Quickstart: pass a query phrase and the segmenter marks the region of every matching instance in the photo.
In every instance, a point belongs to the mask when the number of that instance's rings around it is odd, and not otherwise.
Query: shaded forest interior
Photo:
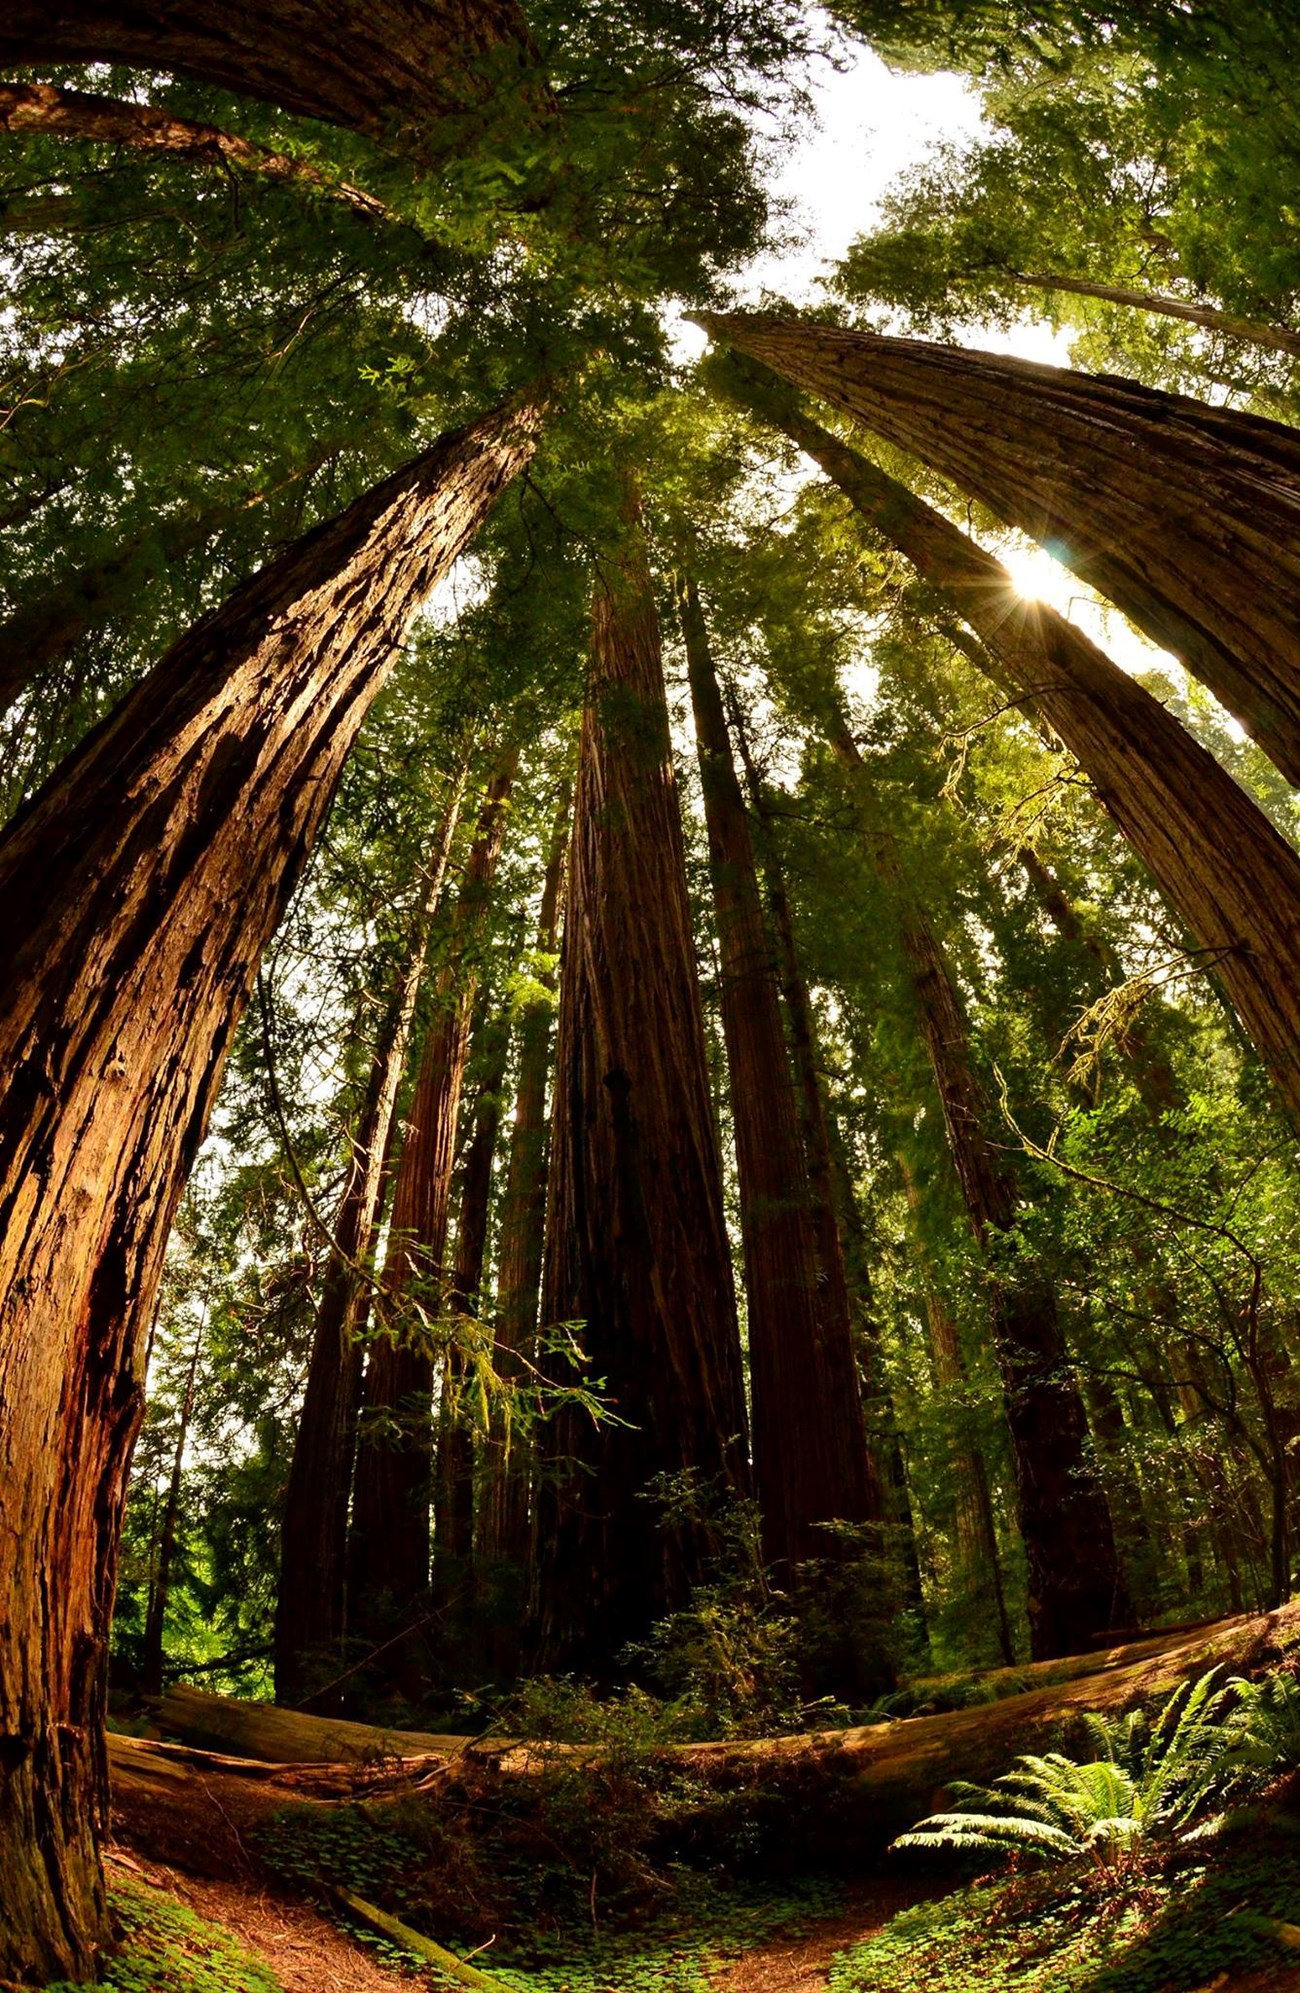
[[[1300,1681],[1289,1605],[1300,1562],[1300,398],[1299,122],[1291,9],[1215,0],[990,0],[719,0],[159,0],[11,0],[0,23],[0,547],[0,1986],[291,1993],[251,1942],[203,1980],[200,1909],[103,1862],[136,1859],[309,1903],[471,1986],[839,1988],[1171,1993],[1287,1984],[1278,1948],[1299,1942]],[[831,77],[871,118],[894,90],[953,113],[888,183],[866,183],[852,245],[801,279],[781,191]],[[809,1979],[744,1976],[800,1916],[833,1931]],[[998,1775],[1051,1742],[1056,1770]]]

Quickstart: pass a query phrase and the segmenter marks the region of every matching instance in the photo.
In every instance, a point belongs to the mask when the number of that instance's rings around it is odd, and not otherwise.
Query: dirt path
[[[837,1953],[874,1935],[896,1914],[929,1897],[947,1892],[951,1885],[910,1879],[875,1877],[854,1888],[842,1910],[796,1935],[778,1935],[740,1958],[717,1978],[718,1993],[820,1993],[826,1987],[831,1959]]]
[[[142,1861],[119,1850],[109,1855],[107,1865],[111,1882],[158,1887],[210,1922],[226,1929],[246,1950],[274,1971],[286,1993],[400,1993],[414,1993],[417,1983],[411,1976],[381,1964],[373,1955],[310,1906],[247,1883],[203,1879],[151,1862]]]

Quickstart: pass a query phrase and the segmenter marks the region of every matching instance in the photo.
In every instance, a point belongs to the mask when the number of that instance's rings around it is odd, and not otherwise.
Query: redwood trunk
[[[1294,428],[1116,378],[1088,376],[1016,359],[760,315],[702,316],[708,329],[915,455],[1031,536],[1131,617],[1156,643],[1177,654],[1241,723],[1293,783],[1300,780],[1300,435]],[[1058,644],[1044,626],[1038,641],[1040,658],[1059,665]]]
[[[370,1309],[370,1276],[395,1112],[421,982],[424,978],[430,926],[442,892],[464,785],[464,771],[455,780],[424,878],[406,967],[391,997],[375,1048],[353,1146],[353,1159],[335,1225],[334,1250],[326,1268],[285,1500],[275,1631],[275,1686],[279,1702],[299,1702],[318,1681],[323,1663],[331,1676],[341,1671],[345,1613],[347,1516],[362,1378],[360,1333]]]
[[[513,49],[521,60],[527,49],[526,31],[513,0],[372,0],[364,9],[321,0],[157,0],[146,8],[95,0],[9,0],[0,28],[0,63],[10,66],[111,62],[152,71],[168,70],[391,142],[395,133],[407,148],[424,150],[430,125],[484,101]]]
[[[760,390],[759,404],[823,467],[868,522],[902,551],[928,583],[943,590],[1017,691],[1052,726],[1089,776],[1101,801],[1196,939],[1293,1115],[1300,1118],[1300,859],[1247,794],[1147,691],[1053,610],[1021,599],[1005,569],[932,508],[788,404]]]
[[[0,1126],[0,1456],[6,1464],[0,1543],[0,1844],[0,1978],[32,1981],[88,1975],[107,1929],[97,1840],[105,1819],[104,1653],[112,1605],[121,1507],[141,1396],[139,1362],[172,1216],[263,946],[282,910],[329,805],[342,763],[416,607],[464,547],[529,451],[534,414],[498,412],[436,447],[284,553],[179,641],[153,673],[77,750],[0,838],[0,1067],[9,1077]]]
[[[506,1019],[488,1015],[480,1028],[476,1062],[482,1057],[482,1072],[472,1119],[472,1131],[463,1162],[460,1202],[450,1298],[453,1312],[467,1319],[482,1313],[481,1291],[487,1248],[494,1160],[501,1116],[501,1090],[504,1085],[509,1041]],[[456,1399],[458,1395],[444,1386],[444,1405],[439,1434],[437,1501],[435,1505],[435,1541],[438,1552],[464,1568],[472,1554],[474,1526],[474,1445],[472,1429]],[[448,1377],[457,1385],[469,1374],[465,1352],[453,1344],[447,1354]]]
[[[1089,1457],[1086,1413],[1070,1366],[1053,1293],[1041,1277],[1013,1273],[997,1264],[1016,1222],[1019,1194],[1010,1166],[989,1139],[990,1110],[972,1056],[967,1019],[946,957],[926,918],[905,889],[893,840],[867,791],[864,764],[843,720],[832,727],[832,743],[853,785],[872,862],[895,907],[919,1025],[947,1129],[949,1145],[972,1233],[989,1260],[989,1299],[994,1348],[1002,1378],[1017,1481],[1018,1516],[1028,1564],[1031,1647],[1035,1659],[1083,1651],[1096,1634],[1128,1623],[1130,1612],[1106,1502]]]
[[[501,1212],[497,1273],[497,1366],[505,1383],[522,1385],[527,1363],[535,1359],[544,1243],[548,1165],[547,1085],[551,1068],[553,1003],[544,997],[526,1008],[520,1021],[519,1072]],[[478,1527],[478,1559],[481,1567],[506,1563],[522,1573],[529,1560],[529,1472],[532,1443],[521,1442],[508,1418],[497,1412],[491,1420]],[[558,802],[539,914],[537,951],[548,958],[556,953],[572,802],[571,785],[566,779]],[[545,969],[538,979],[552,989],[553,974]]]
[[[338,199],[375,218],[391,219],[382,203],[351,184],[334,179],[307,160],[283,154],[215,126],[181,117],[156,107],[40,83],[0,82],[0,129],[14,136],[50,136],[128,148],[204,165],[240,170],[297,182]]]
[[[835,1551],[825,1523],[879,1521],[881,1508],[870,1467],[849,1315],[829,1320],[819,1307],[817,1242],[795,1092],[781,1018],[777,972],[761,902],[751,836],[700,600],[694,582],[686,576],[678,582],[677,601],[686,647],[705,810],[721,972],[721,1006],[737,1162],[747,1298],[754,1465],[766,1560],[787,1581],[800,1564]]]
[[[446,1286],[445,1256],[461,1092],[468,1055],[476,976],[467,958],[478,930],[505,833],[507,805],[518,761],[518,749],[509,749],[488,785],[453,919],[448,958],[438,979],[434,1013],[426,1035],[397,1171],[383,1284],[385,1331],[373,1341],[365,1378],[364,1419],[353,1490],[351,1629],[359,1638],[384,1643],[417,1618],[429,1584],[434,1354],[423,1320],[440,1314]],[[418,1687],[417,1652],[407,1642],[390,1656],[408,1690]]]
[[[564,950],[542,1324],[581,1322],[580,1344],[619,1421],[596,1424],[576,1407],[557,1414],[538,1502],[539,1642],[543,1666],[613,1673],[619,1650],[688,1598],[717,1542],[706,1516],[657,1514],[651,1485],[657,1476],[693,1474],[706,1496],[747,1486],[744,1392],[731,1263],[725,1224],[657,621],[643,543],[634,525],[595,583],[591,666],[580,750]]]
[[[1249,344],[1300,357],[1300,332],[1233,315],[1215,307],[1135,287],[1118,286],[1075,277],[1044,275],[1013,271],[1009,273],[1017,283],[1043,291],[1077,295],[1120,306],[1178,319]]]

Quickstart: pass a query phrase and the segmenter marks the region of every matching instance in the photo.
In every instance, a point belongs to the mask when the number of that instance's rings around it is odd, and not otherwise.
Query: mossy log
[[[462,1735],[389,1729],[341,1719],[318,1717],[264,1703],[244,1702],[178,1684],[167,1689],[157,1705],[158,1725],[165,1735],[187,1743],[277,1765],[304,1765],[328,1762],[365,1764],[394,1758],[449,1757],[464,1751],[472,1740]]]

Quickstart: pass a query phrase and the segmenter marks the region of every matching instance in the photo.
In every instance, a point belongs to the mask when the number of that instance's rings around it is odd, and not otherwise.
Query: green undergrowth
[[[99,1985],[116,1993],[282,1993],[280,1982],[267,1968],[247,1954],[229,1934],[161,1892],[122,1887],[111,1894],[112,1911],[122,1939],[121,1949],[106,1963]],[[69,1982],[48,1987],[47,1993],[75,1993]]]
[[[1266,1817],[1256,1827],[1212,1842],[1186,1846],[1119,1897],[1097,1887],[1095,1877],[1040,1872],[972,1883],[954,1893],[904,1911],[869,1941],[839,1955],[830,1973],[830,1993],[1042,1993],[1186,1993],[1230,1976],[1297,1960],[1279,1940],[1276,1924],[1300,1924],[1300,1833]]]

